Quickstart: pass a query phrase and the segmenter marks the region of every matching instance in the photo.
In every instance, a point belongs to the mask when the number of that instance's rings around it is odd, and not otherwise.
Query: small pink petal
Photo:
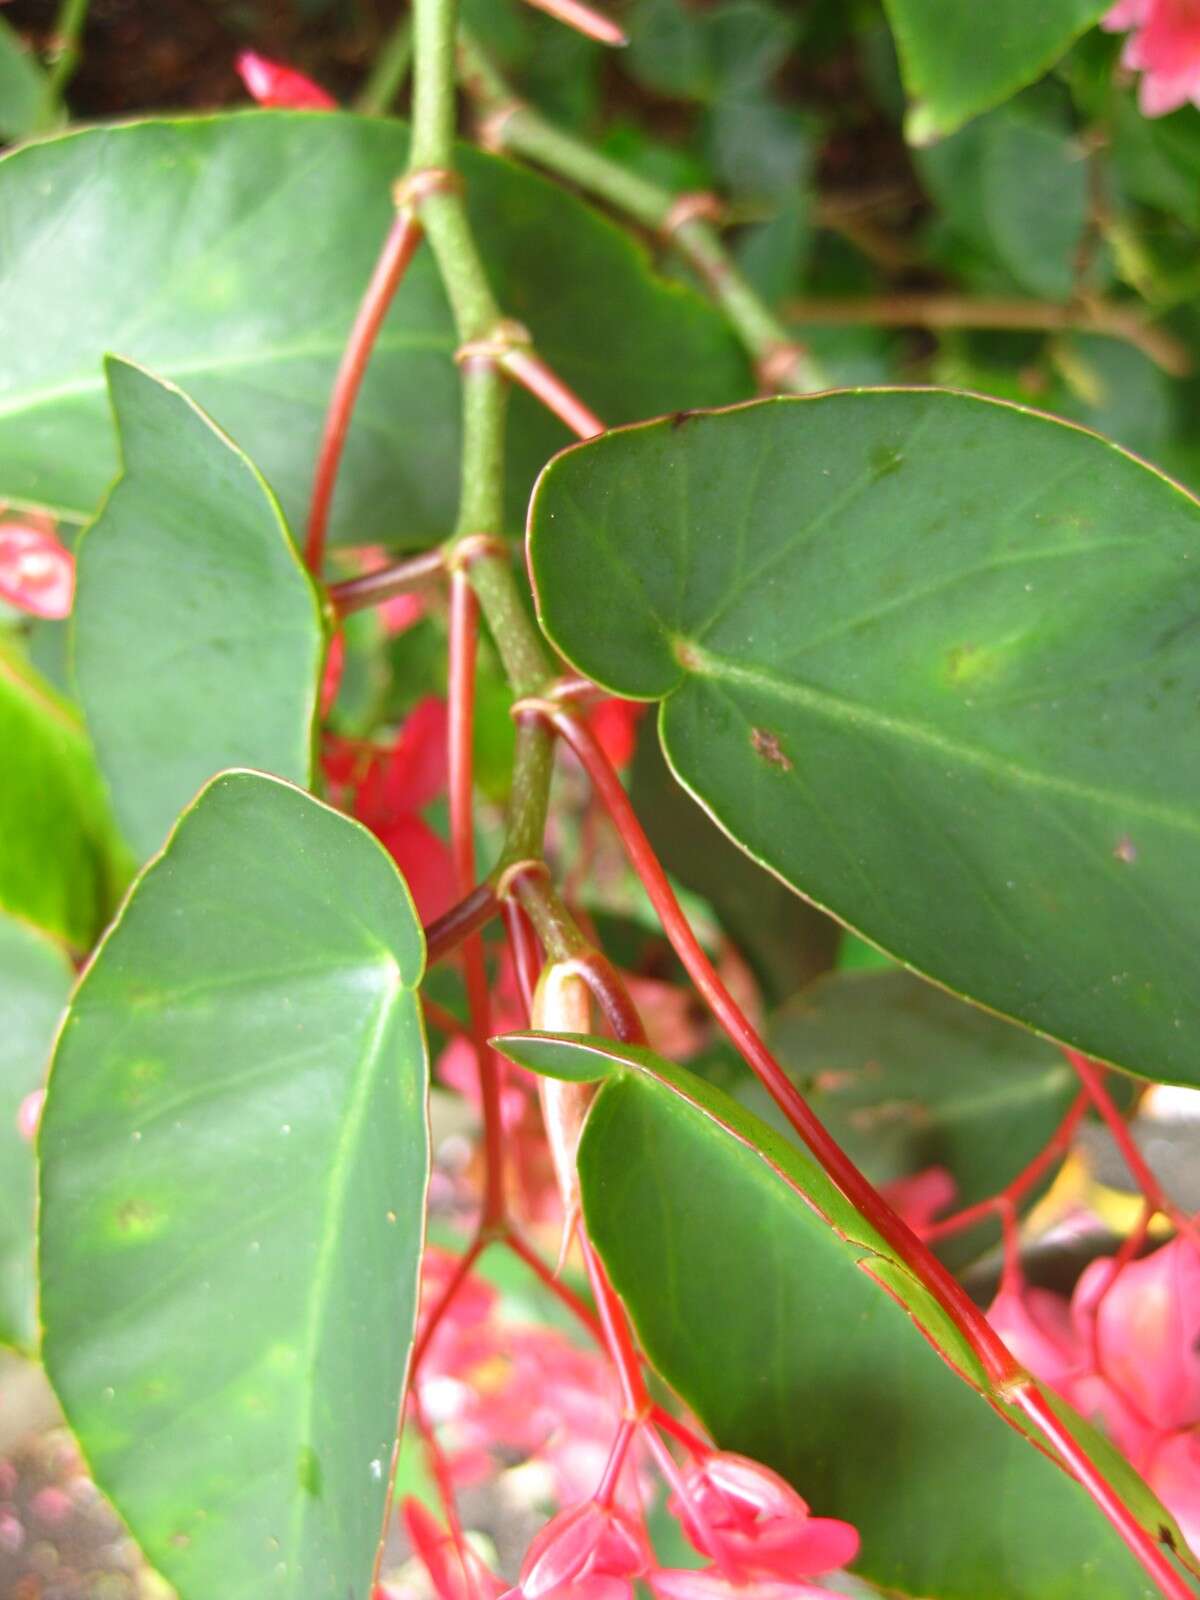
[[[16,1122],[17,1129],[22,1138],[32,1143],[36,1136],[41,1117],[46,1094],[45,1088],[39,1088],[26,1095],[21,1102],[18,1110]]]
[[[397,594],[379,606],[378,613],[386,634],[395,636],[404,633],[425,615],[428,603],[424,596],[415,592]]]
[[[638,724],[649,708],[647,703],[635,702],[609,697],[596,704],[589,712],[587,718],[588,725],[614,766],[621,769],[628,765],[633,756],[636,744]]]
[[[892,1207],[914,1231],[918,1232],[930,1226],[938,1214],[952,1205],[956,1197],[957,1187],[954,1177],[944,1166],[935,1165],[903,1178],[897,1179],[883,1186],[881,1191]]]
[[[262,106],[282,109],[327,110],[336,108],[338,102],[321,87],[301,73],[252,51],[238,53],[235,63],[238,72],[251,96]]]
[[[791,1519],[808,1516],[808,1505],[781,1476],[760,1463],[732,1452],[713,1452],[695,1471],[696,1476],[706,1479],[727,1500],[736,1502],[760,1515]]]
[[[1149,1483],[1178,1522],[1186,1540],[1194,1548],[1200,1540],[1200,1436],[1193,1430],[1174,1434],[1160,1445],[1146,1474]]]
[[[74,591],[74,561],[71,552],[61,545],[52,532],[27,522],[0,521],[0,599],[30,614],[45,618],[60,619],[70,614]]]
[[[756,1579],[735,1582],[712,1570],[663,1569],[648,1575],[645,1581],[658,1600],[828,1600],[829,1591],[803,1582],[774,1578]]]
[[[1072,1320],[1071,1308],[1062,1297],[1040,1288],[1008,1289],[1003,1287],[988,1310],[988,1320],[1020,1362],[1037,1378],[1064,1395],[1069,1382],[1086,1364],[1086,1347]]]
[[[1141,26],[1146,20],[1153,0],[1119,0],[1100,20],[1099,25],[1102,29],[1112,32],[1122,31]]]

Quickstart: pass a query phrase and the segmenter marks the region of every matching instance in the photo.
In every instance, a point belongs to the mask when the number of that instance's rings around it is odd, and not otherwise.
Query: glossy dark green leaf
[[[408,137],[402,125],[341,114],[269,111],[88,129],[20,150],[0,164],[0,229],[9,243],[0,273],[0,499],[48,504],[73,519],[90,516],[116,468],[100,360],[111,350],[178,382],[250,454],[278,495],[293,528],[303,528],[319,433],[340,351],[392,216],[391,186],[405,165]],[[721,404],[752,391],[747,364],[722,320],[699,296],[652,277],[643,250],[561,188],[498,159],[462,151],[472,224],[504,310],[530,326],[545,357],[607,421],[626,421],[689,404]],[[333,513],[333,535],[360,544],[374,540],[414,546],[443,537],[452,524],[457,492],[458,386],[450,317],[430,253],[416,256],[377,343],[351,426]],[[568,435],[528,397],[518,396],[512,410],[510,507],[513,530],[520,528],[532,475]]]
[[[1075,1075],[1057,1048],[906,973],[895,970],[844,974],[819,981],[771,1016],[769,1038],[775,1053],[839,1143],[877,1186],[936,1165],[946,1168],[956,1181],[956,1206],[968,1206],[998,1191],[1044,1148],[1078,1091]],[[737,1097],[767,1121],[779,1116],[763,1090],[754,1084]],[[971,1253],[996,1238],[995,1227],[955,1240],[950,1259]]]
[[[941,391],[875,391],[776,401],[625,430],[564,453],[542,475],[531,512],[532,559],[544,627],[574,665],[618,694],[663,698],[659,730],[673,771],[750,855],[915,969],[996,1010],[1145,1076],[1200,1083],[1193,1038],[1200,1023],[1194,964],[1200,933],[1200,748],[1191,736],[1200,686],[1200,505],[1180,488],[1098,437],[1008,405]]]
[[[4,1018],[0,1038],[0,1341],[31,1351],[35,1341],[34,1290],[34,1236],[35,1176],[32,1146],[18,1129],[18,1114],[23,1100],[41,1086],[50,1054],[55,1027],[70,990],[72,969],[61,947],[23,922],[0,916],[0,1017]]]
[[[124,473],[79,545],[73,628],[74,663],[80,696],[121,826],[142,860],[158,847],[182,807],[215,772],[234,765],[248,765],[309,784],[324,634],[317,591],[303,567],[274,497],[251,461],[178,389],[127,363],[110,359],[108,373],[123,455]]]
[[[896,40],[906,92],[910,103],[905,132],[912,143],[924,144],[953,131],[970,118],[1005,99],[1046,71],[1078,36],[1108,9],[1108,0],[989,0],[986,17],[960,0],[884,0]]]
[[[85,951],[112,910],[129,871],[127,852],[116,836],[108,802],[89,741],[76,712],[11,647],[0,648],[0,749],[3,753],[3,775],[0,790],[0,909],[22,918]]]
[[[506,1054],[539,1072],[606,1080],[589,1114],[578,1157],[588,1227],[654,1365],[711,1429],[719,1444],[766,1461],[789,1478],[819,1514],[840,1516],[856,1524],[864,1542],[856,1570],[892,1592],[932,1600],[1148,1600],[1156,1591],[1082,1489],[995,1411],[979,1391],[979,1370],[970,1352],[917,1281],[809,1158],[720,1093],[645,1051],[600,1042],[515,1034],[500,1043]],[[1147,1527],[1180,1536],[1151,1494],[1105,1442],[1074,1418],[1071,1423]],[[929,1339],[945,1350],[957,1373],[931,1349]]]
[[[384,1510],[391,1453],[413,1325],[427,1167],[425,1047],[415,993],[423,962],[421,931],[406,889],[382,848],[358,825],[283,782],[253,773],[226,773],[205,788],[141,878],[74,995],[55,1055],[40,1138],[40,1282],[44,1362],[99,1483],[182,1600],[259,1600],[265,1593],[298,1600],[366,1600]]]

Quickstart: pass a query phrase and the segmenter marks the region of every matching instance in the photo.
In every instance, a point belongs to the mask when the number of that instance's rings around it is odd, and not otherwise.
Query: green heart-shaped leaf
[[[879,391],[773,401],[620,431],[563,453],[542,474],[531,510],[531,555],[543,623],[554,644],[581,670],[618,694],[663,699],[659,733],[674,773],[752,856],[887,950],[960,994],[1145,1076],[1200,1084],[1193,1038],[1200,1025],[1194,962],[1200,935],[1200,747],[1192,736],[1200,684],[1200,505],[1180,488],[1099,437],[1010,405],[942,391]]]
[[[338,361],[393,213],[390,189],[406,165],[409,135],[402,124],[341,114],[270,111],[91,128],[25,148],[0,162],[0,229],[7,242],[0,278],[5,354],[0,370],[0,499],[48,505],[69,518],[89,517],[116,468],[100,361],[113,350],[181,384],[253,458],[275,490],[294,529],[304,527],[319,437]],[[465,148],[460,155],[472,225],[501,306],[532,329],[542,354],[604,419],[623,422],[689,404],[720,404],[753,392],[748,365],[720,316],[697,295],[652,276],[641,248],[563,189],[506,162]],[[411,265],[374,349],[350,429],[333,509],[332,536],[354,543],[428,544],[448,534],[456,511],[459,392],[453,326],[430,251],[421,249]],[[510,525],[519,529],[533,474],[569,435],[528,396],[517,395],[511,412]]]
[[[223,768],[245,764],[309,785],[324,633],[317,591],[301,564],[278,504],[251,461],[178,389],[123,361],[109,360],[108,372],[124,462],[123,475],[79,545],[72,642],[79,693],[122,827],[142,859],[159,847],[176,815],[204,781]]]
[[[578,1156],[587,1225],[655,1367],[699,1415],[720,1445],[766,1461],[794,1484],[817,1512],[854,1522],[864,1541],[856,1570],[893,1593],[940,1600],[1151,1600],[1157,1591],[1084,1491],[1031,1441],[1012,1412],[985,1399],[975,1357],[921,1284],[808,1157],[719,1092],[648,1052],[602,1041],[522,1033],[498,1041],[509,1058],[540,1073],[605,1081],[588,1115]],[[1147,1528],[1184,1548],[1178,1528],[1115,1450],[1065,1410],[1071,1427]]]
[[[386,1502],[389,1468],[415,1313],[427,1169],[426,1056],[416,993],[424,955],[413,903],[385,852],[361,827],[285,783],[253,773],[227,773],[212,781],[182,818],[163,851],[145,870],[76,990],[56,1049],[40,1137],[40,1279],[44,1363],[95,1474],[151,1560],[187,1600],[258,1600],[265,1592],[296,1600],[366,1600]]]

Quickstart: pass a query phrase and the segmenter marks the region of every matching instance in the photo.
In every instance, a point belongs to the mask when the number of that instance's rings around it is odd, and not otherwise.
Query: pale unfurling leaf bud
[[[594,1085],[539,1077],[538,1084],[539,1099],[564,1213],[563,1231],[559,1257],[559,1267],[566,1254],[582,1208],[577,1166],[577,1151],[585,1117],[594,1093]],[[570,963],[551,963],[543,969],[534,998],[531,1021],[534,1028],[550,1032],[585,1034],[591,1032],[591,1009],[589,988]]]

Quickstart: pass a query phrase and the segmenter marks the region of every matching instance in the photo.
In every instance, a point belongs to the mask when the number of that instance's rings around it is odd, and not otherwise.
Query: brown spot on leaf
[[[698,414],[695,410],[687,409],[682,409],[673,413],[670,418],[670,425],[672,429],[678,429],[686,424]]]
[[[762,760],[784,772],[792,771],[793,763],[783,750],[777,735],[767,730],[756,727],[751,729],[751,744],[755,752]]]
[[[1126,864],[1131,864],[1137,859],[1137,849],[1130,837],[1126,836],[1119,840],[1113,851],[1114,858]]]

